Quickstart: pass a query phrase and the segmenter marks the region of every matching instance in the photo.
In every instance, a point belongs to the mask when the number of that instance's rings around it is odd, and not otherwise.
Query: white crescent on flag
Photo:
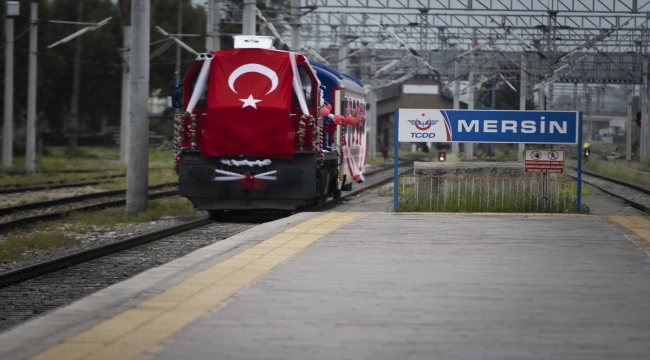
[[[250,63],[241,66],[234,70],[230,75],[228,81],[229,88],[235,93],[238,93],[234,88],[234,83],[238,77],[246,73],[253,72],[259,73],[268,77],[271,81],[271,88],[265,95],[270,93],[276,89],[278,85],[278,76],[274,71],[267,67],[260,64]]]

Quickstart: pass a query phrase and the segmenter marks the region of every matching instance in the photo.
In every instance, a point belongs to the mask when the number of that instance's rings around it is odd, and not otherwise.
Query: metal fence
[[[407,175],[399,176],[398,203],[398,211],[403,212],[540,212],[557,213],[576,210],[577,182],[560,174],[551,174],[544,178],[504,178],[453,176]]]

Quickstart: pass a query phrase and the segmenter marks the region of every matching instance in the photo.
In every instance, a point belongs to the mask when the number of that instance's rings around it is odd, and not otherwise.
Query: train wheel
[[[225,210],[208,210],[209,216],[210,214],[211,219],[216,221],[221,220],[225,217]]]

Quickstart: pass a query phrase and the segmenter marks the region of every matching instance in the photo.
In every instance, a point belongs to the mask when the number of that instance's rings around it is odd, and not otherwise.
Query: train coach
[[[351,191],[352,182],[363,182],[367,149],[365,111],[365,92],[359,80],[323,64],[310,61],[300,54],[273,49],[271,37],[235,36],[235,49],[215,51],[199,55],[177,90],[178,106],[184,110],[175,117],[174,132],[175,161],[179,178],[179,193],[189,199],[196,208],[207,210],[213,215],[229,210],[275,209],[289,211],[322,203],[330,197],[339,197],[342,191]]]

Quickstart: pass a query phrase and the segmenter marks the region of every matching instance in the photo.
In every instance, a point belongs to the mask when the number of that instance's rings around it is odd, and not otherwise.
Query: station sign
[[[532,150],[525,150],[524,162],[525,172],[528,173],[564,173],[564,150],[546,149],[534,149]]]
[[[578,144],[579,112],[561,111],[513,111],[491,110],[450,110],[428,109],[397,109],[398,142],[471,142],[494,143],[532,143],[555,144]]]

